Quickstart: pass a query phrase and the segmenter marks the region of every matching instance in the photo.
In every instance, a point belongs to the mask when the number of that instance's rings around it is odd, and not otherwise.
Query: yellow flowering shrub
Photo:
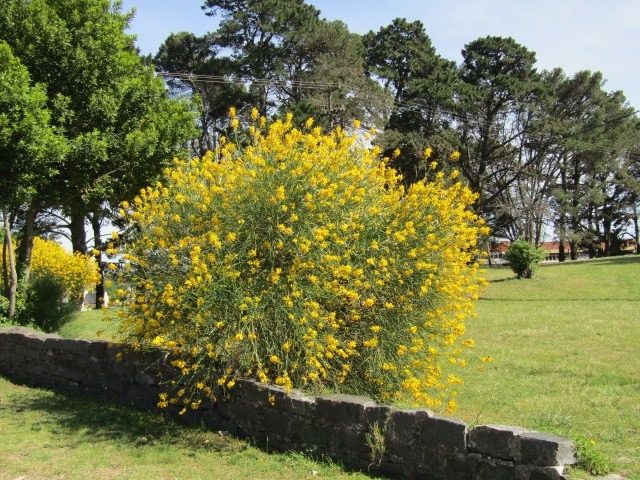
[[[172,351],[173,365],[183,372],[172,393],[161,396],[159,406],[175,403],[196,409],[203,394],[213,397],[220,388],[231,388],[239,377],[249,377],[283,386],[369,395],[383,402],[407,400],[419,406],[453,410],[456,387],[462,382],[453,368],[465,364],[459,355],[473,341],[464,337],[464,319],[471,314],[481,281],[476,276],[476,238],[485,228],[468,207],[476,197],[469,189],[440,174],[436,182],[418,183],[405,190],[376,148],[365,148],[341,127],[324,135],[309,119],[303,131],[292,127],[291,117],[268,124],[254,112],[253,123],[237,143],[223,139],[217,151],[189,161],[176,160],[161,182],[142,191],[131,206],[125,202],[122,213],[140,232],[127,256],[135,266],[137,287],[134,300],[123,314],[123,336],[133,347],[156,346]],[[232,110],[232,129],[240,128]]]
[[[46,240],[36,237],[34,241],[31,264],[31,277],[32,281],[47,277],[54,277],[60,282],[64,290],[64,294],[71,299],[82,297],[85,288],[93,288],[99,280],[99,270],[94,258],[89,255],[67,252],[58,242]]]

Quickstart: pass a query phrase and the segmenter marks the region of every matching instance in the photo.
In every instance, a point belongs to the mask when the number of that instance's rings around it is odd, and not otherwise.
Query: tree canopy
[[[75,251],[87,251],[86,225],[89,220],[94,227],[94,246],[101,247],[100,226],[120,201],[132,197],[161,173],[163,168],[194,134],[194,116],[186,102],[170,98],[161,79],[156,77],[152,68],[145,65],[135,48],[133,36],[125,33],[132,15],[121,11],[121,2],[109,0],[8,0],[3,3],[0,29],[3,63],[20,82],[9,95],[3,97],[10,109],[23,112],[20,120],[7,123],[3,128],[7,148],[14,151],[2,155],[3,187],[3,201],[11,211],[4,216],[11,230],[20,227],[22,236],[20,256],[24,280],[28,280],[31,251],[38,219],[48,212],[55,212],[64,219]],[[5,118],[11,118],[11,111],[4,111]]]
[[[343,22],[323,19],[318,9],[302,0],[203,0],[203,14],[216,18],[218,27],[201,37],[189,32],[171,33],[150,63],[137,54],[134,37],[125,32],[132,17],[114,0],[5,0],[0,21],[0,37],[30,75],[26,85],[45,100],[41,103],[48,131],[63,154],[33,164],[29,176],[39,177],[40,168],[52,168],[41,183],[30,183],[28,196],[12,190],[12,221],[28,235],[44,212],[55,210],[68,220],[75,250],[86,250],[85,223],[90,221],[96,233],[117,202],[129,198],[154,178],[179,147],[188,147],[195,156],[216,148],[219,138],[228,134],[227,113],[234,106],[245,124],[254,106],[265,117],[281,117],[291,111],[294,123],[302,124],[311,116],[317,126],[351,128],[354,120],[377,131],[369,140],[380,146],[407,186],[427,176],[457,171],[461,180],[480,196],[473,208],[489,223],[495,236],[541,242],[546,231],[570,243],[573,257],[577,248],[589,248],[594,256],[604,241],[603,253],[614,253],[623,235],[638,224],[638,117],[620,92],[607,92],[602,72],[579,72],[569,77],[560,69],[538,71],[535,53],[512,38],[488,36],[470,41],[462,48],[459,63],[440,57],[422,23],[401,18],[364,35],[353,34]],[[3,169],[18,175],[16,164],[3,163]]]
[[[121,11],[121,3],[108,0],[31,0],[7,0],[4,7],[6,14],[0,22],[0,38],[7,42],[29,72],[32,81],[41,85],[46,94],[46,106],[51,112],[52,124],[68,144],[68,149],[46,184],[40,186],[34,194],[36,212],[51,208],[60,209],[69,217],[74,250],[86,251],[84,224],[89,215],[100,215],[102,207],[130,197],[157,175],[179,146],[192,135],[192,115],[183,103],[169,98],[161,80],[155,77],[151,68],[144,66],[134,47],[134,37],[125,33],[132,15]]]

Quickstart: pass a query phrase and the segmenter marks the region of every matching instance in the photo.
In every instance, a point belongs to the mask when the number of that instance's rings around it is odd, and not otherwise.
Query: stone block
[[[64,352],[67,354],[77,356],[88,356],[89,350],[92,342],[87,340],[75,339],[51,338],[47,338],[44,343],[45,348]]]
[[[326,429],[316,424],[299,421],[295,421],[292,425],[291,430],[291,439],[293,443],[305,445],[313,445],[323,449],[327,442],[328,434]]]
[[[525,433],[525,429],[518,427],[499,425],[481,425],[473,428],[468,432],[470,450],[496,459],[509,460],[515,461],[520,455],[520,435]]]
[[[332,394],[321,396],[316,398],[315,406],[317,419],[321,424],[332,425],[359,424],[363,422],[365,408],[372,407],[376,405],[374,401],[368,397],[340,394]]]
[[[379,428],[387,428],[389,422],[392,414],[397,410],[393,407],[385,405],[374,405],[370,406],[366,405],[364,409],[363,420],[364,427],[369,430],[373,427],[374,424],[377,424]]]
[[[524,432],[518,435],[520,442],[519,454],[517,460],[524,464],[544,466],[573,465],[576,461],[574,444],[570,439],[538,432]]]
[[[88,353],[91,358],[95,358],[97,360],[106,360],[107,351],[111,342],[99,340],[96,340],[91,342]]]
[[[345,465],[353,465],[365,461],[372,462],[370,449],[368,447],[363,433],[356,433],[336,435],[337,432],[333,432],[332,438],[325,444],[324,449],[331,458]]]
[[[417,433],[417,410],[396,410],[391,412],[387,422],[379,424],[379,428],[385,429],[385,439],[389,451],[395,454],[413,446]]]
[[[517,480],[566,480],[564,474],[565,470],[564,466],[546,467],[523,465],[517,465],[515,468]]]
[[[476,471],[477,473],[478,465],[482,461],[482,456],[478,454],[468,453],[455,453],[443,458],[442,472],[447,472],[443,479],[450,480],[477,480]]]
[[[40,345],[24,345],[26,344],[15,345],[13,348],[13,353],[16,358],[20,358],[25,360],[38,361],[40,360],[43,351],[42,346],[45,342],[40,342]]]
[[[285,412],[274,409],[270,409],[264,416],[262,423],[262,427],[271,434],[276,434],[284,438],[289,438],[292,436],[294,423],[290,415]]]
[[[416,413],[418,421],[418,447],[441,452],[466,452],[468,449],[467,441],[468,425],[461,420],[451,417],[442,416],[425,410],[421,410]]]
[[[287,399],[287,393],[285,389],[280,386],[261,383],[250,379],[239,379],[233,388],[227,391],[231,398],[238,398],[249,403],[266,404],[270,404],[270,397],[276,405],[280,405]]]
[[[301,417],[302,419],[310,421],[315,412],[316,401],[315,397],[310,397],[299,391],[292,390],[279,406],[283,410],[297,416]]]

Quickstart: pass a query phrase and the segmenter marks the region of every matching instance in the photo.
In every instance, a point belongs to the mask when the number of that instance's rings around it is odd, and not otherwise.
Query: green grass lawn
[[[185,428],[158,414],[138,411],[129,408],[95,399],[63,396],[44,390],[32,389],[12,384],[0,377],[0,434],[4,440],[0,444],[0,480],[50,480],[54,479],[79,480],[248,479],[361,479],[370,478],[363,474],[346,472],[330,462],[317,462],[301,454],[270,454],[238,439],[197,428]]]
[[[477,306],[478,318],[468,322],[468,332],[476,341],[475,354],[492,356],[495,360],[482,371],[470,367],[460,394],[458,416],[471,423],[494,423],[515,425],[571,437],[582,437],[596,442],[595,446],[612,464],[613,470],[640,480],[640,256],[578,262],[542,267],[532,280],[517,280],[509,269],[490,269],[485,275],[491,282]]]
[[[61,336],[67,338],[75,338],[113,340],[117,332],[119,323],[117,319],[117,309],[110,309],[105,311],[101,310],[88,310],[83,312],[79,312],[75,315],[74,319],[63,326],[58,333]]]
[[[475,363],[467,370],[458,400],[460,406],[456,415],[472,424],[501,424],[514,425],[575,438],[582,437],[607,459],[614,471],[636,480],[640,477],[640,256],[631,256],[543,266],[532,280],[517,280],[510,270],[500,267],[485,272],[490,284],[478,303],[478,318],[468,322],[468,333],[476,340],[475,355],[494,357],[491,364]],[[73,456],[80,445],[84,449],[72,468],[60,463],[57,470],[67,478],[81,478],[82,465],[98,473],[97,478],[173,478],[184,462],[194,469],[178,478],[208,478],[204,471],[228,471],[217,478],[284,478],[282,465],[290,465],[293,472],[289,478],[306,478],[313,469],[330,479],[348,475],[330,465],[312,463],[299,456],[270,456],[236,440],[216,438],[215,434],[167,427],[164,419],[111,406],[107,409],[110,413],[95,425],[85,420],[103,407],[84,407],[85,400],[72,400],[47,392],[16,387],[0,380],[0,397],[13,396],[12,405],[33,418],[15,437],[24,439],[23,443],[3,442],[0,459],[0,470],[10,468],[11,475],[26,474],[27,478],[45,478],[20,468],[44,468],[59,457]],[[116,328],[115,322],[102,322],[103,312],[84,312],[60,331],[62,336],[110,339]],[[170,430],[174,433],[153,434],[154,441],[144,445],[138,444],[148,423],[151,429]],[[0,433],[8,421],[5,400],[0,405]],[[41,467],[34,466],[27,456],[41,450]],[[92,458],[93,444],[101,445],[100,460]],[[136,421],[118,420],[113,428],[108,417],[140,419]],[[573,470],[574,478],[589,477],[583,470]],[[41,431],[50,439],[38,440]],[[7,428],[21,429],[17,424]]]

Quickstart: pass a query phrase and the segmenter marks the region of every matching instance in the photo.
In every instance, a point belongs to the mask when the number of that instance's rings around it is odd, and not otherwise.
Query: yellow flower
[[[269,123],[253,109],[248,134],[237,143],[221,138],[217,150],[198,159],[175,160],[160,182],[142,190],[123,215],[141,234],[131,246],[130,263],[135,266],[131,307],[121,317],[131,346],[138,349],[155,345],[171,349],[173,365],[183,373],[174,386],[190,390],[176,404],[193,407],[199,397],[213,397],[208,378],[211,367],[221,365],[226,373],[217,380],[218,386],[230,388],[241,374],[288,389],[310,383],[320,388],[347,390],[352,363],[363,391],[368,385],[380,401],[409,401],[427,408],[448,408],[458,378],[448,377],[448,364],[463,366],[463,320],[473,314],[471,300],[479,298],[475,242],[485,229],[470,207],[477,197],[461,183],[420,181],[406,187],[400,176],[384,162],[380,147],[364,148],[352,129],[338,128],[326,134],[309,118],[301,130],[293,126],[293,115]],[[241,128],[234,108],[228,111],[232,128]]]
[[[451,161],[457,161],[460,157],[461,155],[459,151],[455,151],[451,153],[449,157]]]

